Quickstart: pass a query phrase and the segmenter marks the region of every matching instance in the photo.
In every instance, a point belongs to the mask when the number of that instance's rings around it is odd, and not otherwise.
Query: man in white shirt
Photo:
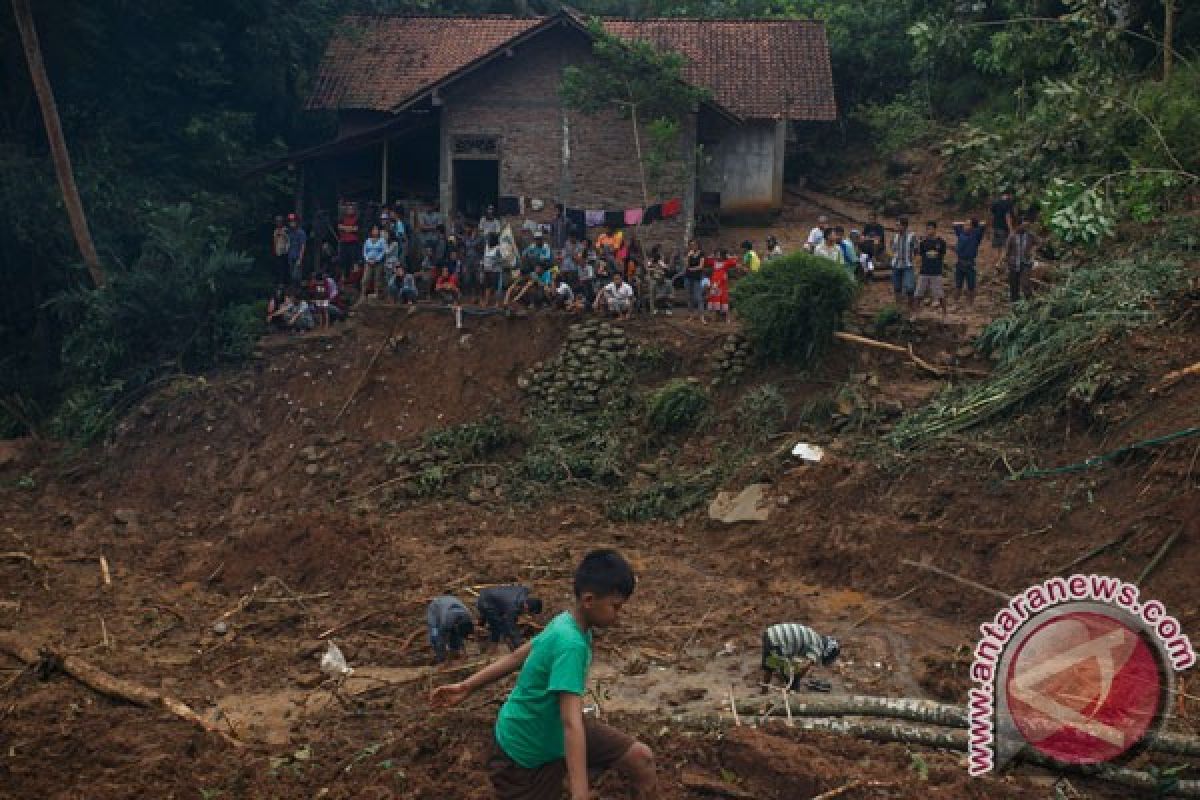
[[[810,253],[815,252],[816,248],[825,243],[825,236],[824,232],[828,225],[828,219],[825,215],[821,215],[818,219],[817,225],[812,228],[809,233],[805,243],[805,247]]]
[[[603,288],[597,300],[597,309],[606,311],[610,315],[627,319],[631,316],[634,294],[633,287],[624,281],[622,274],[618,272],[613,275],[612,281]]]

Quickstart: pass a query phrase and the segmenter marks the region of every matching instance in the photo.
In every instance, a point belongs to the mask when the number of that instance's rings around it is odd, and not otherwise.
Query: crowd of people
[[[608,226],[593,237],[573,224],[560,204],[549,223],[507,221],[490,205],[477,221],[445,216],[431,203],[411,213],[398,203],[366,221],[355,203],[344,203],[336,224],[314,252],[309,248],[314,235],[293,215],[276,217],[272,245],[279,287],[268,306],[268,319],[276,329],[303,330],[326,327],[362,303],[410,305],[425,301],[454,305],[473,304],[487,308],[550,308],[627,318],[636,313],[673,314],[677,292],[684,294],[686,307],[704,320],[730,320],[730,286],[738,276],[759,270],[762,262],[784,254],[774,236],[767,237],[765,257],[760,257],[751,241],[742,241],[737,257],[726,247],[707,252],[692,240],[685,251],[665,254],[659,245],[643,247],[636,230]]]
[[[319,243],[294,214],[276,218],[271,242],[280,286],[268,307],[268,322],[277,329],[301,331],[327,327],[358,304],[413,304],[425,301],[496,308],[552,308],[627,318],[636,313],[672,314],[680,291],[686,308],[704,321],[730,321],[730,288],[738,277],[758,271],[763,263],[785,255],[778,239],[769,234],[761,257],[752,241],[742,241],[737,251],[722,246],[706,251],[693,239],[683,251],[666,254],[658,244],[644,249],[636,229],[606,227],[593,237],[572,222],[561,203],[549,222],[514,222],[499,216],[491,205],[477,221],[444,215],[432,202],[412,211],[397,203],[368,218],[348,201]],[[877,271],[888,269],[897,304],[915,310],[928,296],[946,314],[945,270],[950,249],[956,256],[953,275],[955,298],[973,306],[978,280],[978,260],[989,226],[977,218],[953,224],[953,246],[940,235],[936,221],[927,222],[923,236],[911,229],[908,218],[900,217],[890,232],[872,211],[861,228],[830,224],[821,216],[802,245],[809,253],[841,263],[856,280],[869,281]],[[1029,296],[1037,242],[1026,216],[1019,213],[1009,191],[992,204],[991,241],[999,265],[1007,265],[1011,301]]]

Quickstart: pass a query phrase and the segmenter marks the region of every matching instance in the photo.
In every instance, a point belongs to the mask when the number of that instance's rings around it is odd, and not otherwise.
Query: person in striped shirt
[[[789,682],[787,688],[794,689],[814,665],[829,666],[840,654],[840,645],[833,637],[822,635],[806,625],[795,623],[779,623],[765,629],[762,636],[762,692],[766,691],[776,673]]]

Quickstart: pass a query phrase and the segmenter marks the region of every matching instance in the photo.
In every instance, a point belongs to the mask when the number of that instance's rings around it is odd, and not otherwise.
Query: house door
[[[498,159],[455,159],[453,163],[454,198],[455,210],[468,220],[480,218],[488,205],[495,205],[498,197],[499,163]]]

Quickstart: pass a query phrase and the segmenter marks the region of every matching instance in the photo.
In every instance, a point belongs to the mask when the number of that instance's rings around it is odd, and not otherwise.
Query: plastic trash
[[[824,450],[819,446],[803,442],[795,444],[792,450],[792,455],[798,457],[808,463],[818,463],[824,458]]]
[[[352,674],[354,670],[348,664],[342,652],[331,640],[320,660],[320,671],[335,677],[343,677]]]

